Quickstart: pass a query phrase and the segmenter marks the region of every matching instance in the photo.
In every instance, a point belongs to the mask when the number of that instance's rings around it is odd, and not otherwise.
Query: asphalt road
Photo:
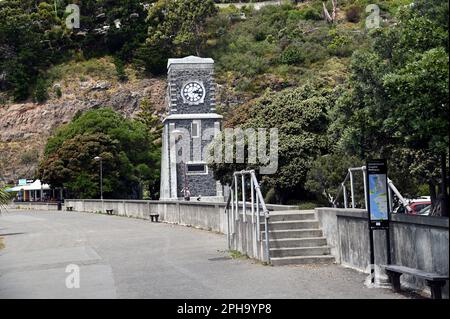
[[[389,289],[367,288],[364,284],[367,275],[336,265],[315,265],[272,267],[262,265],[249,259],[232,259],[226,249],[226,236],[193,228],[115,216],[73,212],[11,211],[0,215],[0,298],[196,298],[407,298],[403,295],[392,293]],[[67,277],[73,279],[77,272],[73,268],[67,269],[68,264],[79,266],[79,288],[67,288]],[[69,280],[69,284],[76,285],[76,281]]]

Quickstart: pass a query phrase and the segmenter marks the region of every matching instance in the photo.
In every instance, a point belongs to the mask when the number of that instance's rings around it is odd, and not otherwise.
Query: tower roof
[[[203,58],[191,55],[183,58],[172,58],[168,59],[167,68],[168,68],[173,64],[214,64],[214,60],[211,58]]]

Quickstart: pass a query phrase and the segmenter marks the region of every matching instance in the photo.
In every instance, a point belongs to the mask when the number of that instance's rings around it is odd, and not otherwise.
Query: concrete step
[[[285,265],[300,264],[329,264],[334,262],[334,257],[332,256],[299,256],[295,257],[275,257],[271,258],[271,261],[272,265],[277,266]]]
[[[303,211],[299,210],[294,210],[296,211],[292,211],[270,212],[270,217],[269,221],[271,222],[282,221],[303,220],[315,220],[316,218],[314,211],[308,210]]]
[[[271,248],[270,251],[270,256],[273,257],[284,257],[307,256],[315,256],[330,255],[330,247],[328,246],[321,246],[319,247],[303,247],[281,248]]]
[[[290,220],[288,221],[269,221],[269,231],[281,230],[285,230],[308,229],[319,229],[319,224],[317,220]],[[265,226],[263,222],[261,225],[261,230],[265,230]]]
[[[323,237],[323,234],[321,229],[293,229],[291,230],[283,230],[269,231],[269,238],[272,239],[299,238]],[[263,240],[265,237],[265,232],[263,232],[262,234]]]
[[[269,247],[272,248],[278,248],[301,247],[311,247],[326,246],[327,242],[325,237],[315,237],[311,238],[299,238],[277,239],[272,239],[272,241],[269,237]]]

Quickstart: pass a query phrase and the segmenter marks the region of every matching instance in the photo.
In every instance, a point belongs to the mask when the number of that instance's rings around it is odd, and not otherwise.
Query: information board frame
[[[367,189],[366,193],[367,203],[367,209],[369,220],[369,225],[370,229],[388,229],[390,221],[390,211],[389,194],[388,196],[389,188],[387,178],[387,161],[384,159],[378,159],[374,160],[368,160],[366,163],[366,181]],[[384,204],[386,211],[383,212],[385,218],[378,219],[373,217],[372,211],[373,207],[372,203],[373,203],[371,195],[371,185],[370,181],[376,174],[383,184],[383,187],[385,191],[385,198],[382,198],[385,201]],[[376,198],[379,200],[381,198]]]

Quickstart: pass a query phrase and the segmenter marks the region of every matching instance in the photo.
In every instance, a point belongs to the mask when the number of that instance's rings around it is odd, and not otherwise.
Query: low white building
[[[42,184],[40,180],[38,179],[31,182],[24,183],[19,181],[19,184],[13,187],[5,190],[8,192],[17,192],[16,200],[28,202],[29,201],[44,201],[49,200],[55,197],[54,191],[51,190],[50,185],[46,184]]]

